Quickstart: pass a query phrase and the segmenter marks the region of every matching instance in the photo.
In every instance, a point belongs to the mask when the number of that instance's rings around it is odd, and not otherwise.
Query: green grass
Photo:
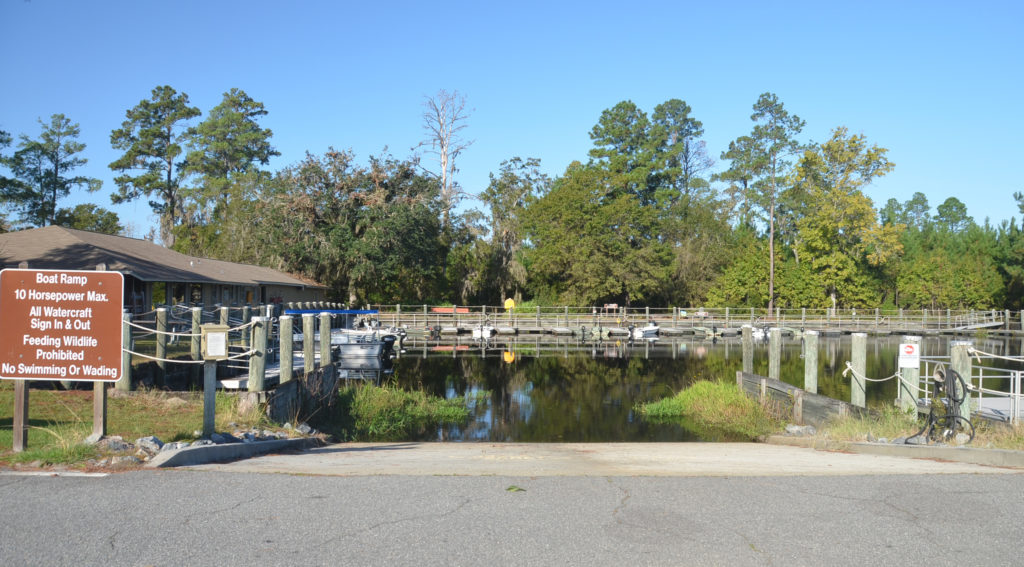
[[[59,390],[29,389],[28,437],[27,450],[18,454],[13,453],[13,384],[6,382],[0,385],[0,466],[7,463],[40,461],[46,464],[71,464],[83,462],[98,455],[96,449],[81,444],[92,432],[92,390]],[[194,440],[194,431],[202,429],[203,405],[201,396],[189,393],[167,393],[159,391],[140,391],[126,397],[108,397],[107,420],[107,436],[120,436],[129,443],[141,437],[153,435],[165,442]],[[264,427],[271,425],[260,410],[254,410],[243,414],[238,411],[235,396],[218,392],[216,400],[216,430],[229,430],[229,422],[243,427]]]
[[[672,397],[640,405],[638,409],[642,415],[653,421],[678,421],[706,440],[721,441],[748,441],[780,431],[783,425],[782,421],[775,417],[770,410],[746,395],[733,384],[719,381],[701,380]]]
[[[421,391],[406,391],[396,387],[367,385],[342,388],[339,393],[339,402],[330,413],[318,422],[318,426],[324,431],[341,440],[378,441],[392,441],[415,440],[430,436],[433,430],[442,425],[464,423],[470,414],[462,398],[446,399],[428,395]]]
[[[819,429],[818,436],[830,442],[839,443],[866,442],[870,435],[877,439],[884,438],[890,441],[900,437],[908,437],[917,433],[925,423],[924,416],[917,418],[913,412],[904,412],[896,407],[885,407],[864,416],[843,416],[831,420]],[[975,437],[970,446],[975,447],[1014,450],[1024,450],[1024,424],[1000,424],[974,419]]]

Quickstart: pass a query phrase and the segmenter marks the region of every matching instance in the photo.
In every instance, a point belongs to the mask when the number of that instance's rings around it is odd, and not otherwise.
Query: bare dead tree
[[[456,160],[459,154],[473,143],[462,138],[460,132],[466,128],[466,121],[472,111],[466,109],[465,98],[456,91],[449,92],[441,88],[433,97],[425,97],[423,119],[423,127],[428,135],[427,139],[419,143],[414,149],[424,147],[426,152],[437,157],[439,171],[426,170],[440,179],[441,183],[439,198],[442,210],[442,230],[447,231],[450,227],[450,214],[464,195],[454,180],[454,175],[457,171]]]

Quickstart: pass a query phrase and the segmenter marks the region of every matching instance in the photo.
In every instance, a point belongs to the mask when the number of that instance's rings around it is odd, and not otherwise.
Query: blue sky
[[[353,150],[361,162],[387,148],[396,157],[407,157],[424,135],[421,116],[425,98],[441,89],[463,93],[472,112],[464,135],[475,143],[459,157],[457,181],[469,192],[480,192],[502,160],[515,156],[541,158],[545,172],[558,176],[572,160],[585,160],[591,144],[588,134],[602,111],[628,98],[647,111],[671,97],[685,100],[704,124],[706,144],[718,171],[727,165],[717,159],[730,141],[751,131],[750,108],[761,92],[775,92],[788,110],[806,120],[805,140],[824,141],[833,127],[844,126],[888,150],[896,170],[866,190],[877,206],[923,191],[933,208],[949,197],[958,197],[978,223],[1020,217],[1012,192],[1024,190],[1018,169],[1024,155],[1024,116],[1019,107],[1024,91],[1024,4],[1010,1],[768,2],[349,2],[0,0],[0,50],[6,54],[0,91],[0,130],[38,137],[37,119],[61,112],[80,124],[89,164],[79,172],[104,180],[100,193],[71,195],[60,207],[89,201],[114,210],[141,236],[156,222],[145,200],[113,208],[108,195],[115,190],[108,164],[119,155],[109,144],[110,130],[119,127],[126,111],[165,83],[184,93],[206,114],[231,87],[241,88],[270,111],[261,124],[273,130],[273,144],[282,155],[269,164],[273,170],[298,162],[307,151],[320,154],[330,147]]]

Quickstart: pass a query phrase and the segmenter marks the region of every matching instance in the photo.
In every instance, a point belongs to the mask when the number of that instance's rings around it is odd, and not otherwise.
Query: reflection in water
[[[637,404],[670,396],[699,379],[735,380],[736,372],[742,369],[742,349],[738,338],[716,341],[684,338],[634,342],[624,341],[583,342],[576,339],[532,336],[493,340],[487,343],[465,340],[460,343],[407,340],[405,353],[396,361],[394,378],[404,388],[422,388],[428,393],[449,398],[464,396],[473,414],[468,424],[439,431],[438,437],[449,440],[473,440],[539,442],[694,441],[698,436],[679,425],[647,423],[634,410]],[[818,393],[842,400],[850,400],[850,379],[841,375],[851,357],[850,336],[819,338]],[[866,376],[880,379],[895,374],[899,336],[869,337]],[[803,344],[800,338],[784,339],[780,365],[782,380],[802,387],[804,373]],[[896,396],[896,382],[868,383],[867,400],[872,408],[892,403]],[[948,357],[948,337],[927,336],[921,339],[923,357]],[[975,342],[979,349],[1012,356],[1020,352],[1020,341],[987,340]],[[753,370],[759,375],[768,375],[768,342],[755,343]]]

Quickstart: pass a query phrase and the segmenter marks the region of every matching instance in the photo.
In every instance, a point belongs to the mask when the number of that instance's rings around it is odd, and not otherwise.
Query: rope
[[[192,337],[201,336],[201,334],[193,333],[179,333],[168,331],[160,331],[152,329],[151,328],[142,326],[130,321],[125,321],[125,323],[132,327],[140,329],[150,334],[154,333],[159,334],[163,334],[171,336]],[[250,321],[250,322],[239,326],[227,329],[229,332],[236,331],[240,331],[254,325],[256,321]]]
[[[1011,356],[996,355],[991,353],[984,352],[972,347],[968,347],[968,355],[973,355],[980,365],[982,356],[990,358],[993,358],[1016,362],[1024,362],[1024,356],[1011,357]]]
[[[132,351],[127,349],[123,349],[123,352],[136,356],[151,360],[158,361],[183,364],[202,364],[206,361],[202,360],[195,361],[193,360],[175,360],[156,357]],[[256,351],[252,349],[236,355],[227,357],[225,360],[236,360],[250,356],[256,353]]]
[[[882,382],[890,380],[894,378],[900,377],[900,373],[898,372],[888,377],[879,379],[873,379],[861,374],[854,369],[850,361],[846,361],[847,368],[843,372],[842,374],[845,379],[848,373],[852,373],[854,376],[869,382]]]
[[[134,323],[135,322],[125,321],[125,323],[132,327],[143,330],[143,331],[147,331],[147,334],[162,334],[171,336],[190,337],[200,336],[200,334],[192,333],[180,333],[168,331],[160,331],[148,328]]]

